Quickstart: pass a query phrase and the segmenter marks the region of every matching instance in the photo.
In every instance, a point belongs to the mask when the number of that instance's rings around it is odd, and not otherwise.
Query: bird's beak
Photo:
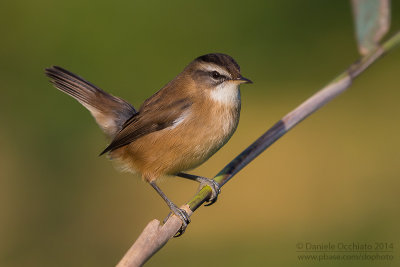
[[[250,83],[254,83],[252,81],[246,78],[241,76],[241,77],[238,78],[234,80],[236,82],[240,84]]]

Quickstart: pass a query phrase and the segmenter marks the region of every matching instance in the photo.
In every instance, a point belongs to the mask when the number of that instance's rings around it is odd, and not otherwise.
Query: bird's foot
[[[212,193],[210,197],[207,201],[208,203],[204,205],[206,206],[209,206],[213,204],[217,201],[218,196],[220,193],[221,192],[220,187],[221,187],[215,180],[206,178],[204,177],[198,177],[197,179],[200,183],[200,185],[199,190],[200,190],[205,186],[210,186]]]
[[[170,207],[171,211],[168,215],[164,220],[163,223],[167,223],[166,222],[171,215],[174,214],[181,219],[182,223],[182,225],[178,232],[174,235],[174,237],[178,237],[182,235],[185,231],[188,225],[191,221],[189,216],[185,210],[178,208],[175,204],[171,203]]]

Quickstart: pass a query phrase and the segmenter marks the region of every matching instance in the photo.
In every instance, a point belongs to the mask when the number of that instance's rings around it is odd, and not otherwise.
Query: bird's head
[[[215,101],[228,104],[232,101],[237,101],[237,97],[239,94],[239,84],[252,83],[252,81],[242,76],[240,72],[240,67],[234,59],[228,55],[219,53],[213,53],[201,56],[197,58],[186,67],[184,73],[194,81],[198,90],[204,91]]]

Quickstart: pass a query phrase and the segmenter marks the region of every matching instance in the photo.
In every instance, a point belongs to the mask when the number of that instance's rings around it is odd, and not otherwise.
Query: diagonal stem
[[[338,76],[330,83],[312,96],[295,109],[289,113],[276,123],[266,132],[220,171],[213,179],[221,186],[228,182],[231,178],[253,160],[261,153],[296,125],[349,87],[354,79],[373,63],[396,46],[400,44],[400,33],[399,31],[373,52],[353,64],[345,71]],[[170,216],[164,225],[160,226],[160,223],[156,220],[151,221],[146,227],[132,246],[121,260],[117,266],[140,266],[146,262],[149,258],[168,242],[181,226],[181,220],[175,216]],[[187,212],[189,216],[209,198],[211,194],[211,187],[205,186],[185,205],[181,207]]]

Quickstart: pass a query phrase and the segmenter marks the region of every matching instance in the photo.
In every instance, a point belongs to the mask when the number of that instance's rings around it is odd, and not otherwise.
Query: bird
[[[210,186],[212,193],[208,201],[210,205],[215,202],[220,191],[219,183],[205,177],[189,174],[185,172],[202,164],[226,144],[236,130],[239,121],[241,106],[240,85],[253,82],[241,75],[240,66],[231,56],[221,53],[211,53],[197,57],[184,68],[178,75],[150,97],[137,110],[130,104],[121,98],[111,95],[83,78],[59,66],[53,66],[45,69],[45,73],[56,88],[74,98],[89,111],[103,131],[112,141],[99,155],[107,154],[111,160],[117,162],[121,169],[137,173],[156,190],[166,203],[173,214],[177,215],[182,221],[182,225],[176,236],[182,235],[191,220],[185,210],[179,208],[166,196],[157,184],[158,180],[163,177],[176,176],[200,182],[200,189],[205,186]]]

